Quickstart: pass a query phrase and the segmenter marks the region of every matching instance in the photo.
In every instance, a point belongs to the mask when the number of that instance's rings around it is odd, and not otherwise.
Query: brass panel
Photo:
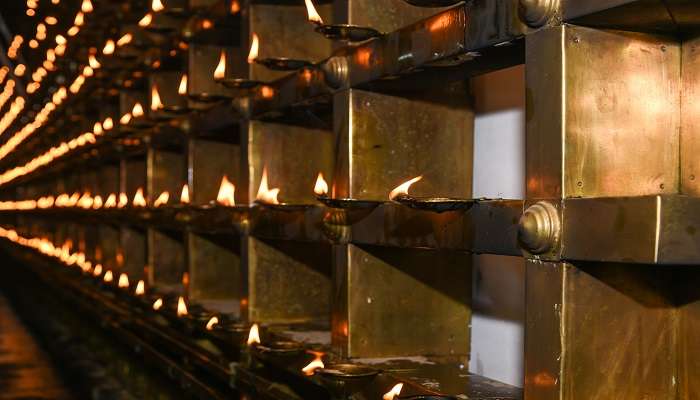
[[[378,247],[347,245],[334,246],[335,269],[333,283],[332,337],[334,349],[345,356],[356,358],[428,355],[462,357],[466,359],[469,353],[470,339],[469,321],[471,316],[471,257],[464,253],[427,250],[400,250]]]
[[[339,149],[337,153],[335,183],[337,196],[376,200],[386,200],[390,190],[405,181],[421,174],[425,178],[410,191],[417,196],[447,196],[467,198],[471,197],[473,134],[473,114],[470,110],[467,89],[462,87],[463,91],[457,90],[450,94],[451,105],[398,97],[354,89],[343,91],[335,95],[335,131]]]
[[[402,0],[387,0],[383,1],[367,0],[341,0],[333,2],[334,23],[346,23],[355,25],[371,27],[385,33],[392,32],[399,29],[442,11],[442,9],[436,8],[423,8],[411,6]]]
[[[700,37],[683,43],[682,52],[682,81],[681,118],[682,122],[680,149],[681,165],[681,193],[693,196],[700,196],[700,158],[696,156],[700,150],[700,103],[698,99],[700,95]]]
[[[187,253],[187,261],[189,273],[189,298],[195,302],[205,302],[222,307],[229,312],[238,312],[240,307],[241,283],[241,272],[240,241],[234,238],[224,237],[218,237],[216,242],[211,238],[191,233],[186,233]]]
[[[147,260],[146,247],[146,235],[145,231],[137,230],[123,225],[120,229],[120,250],[118,250],[116,257],[116,270],[126,272],[132,281],[147,278],[145,269]]]
[[[243,73],[234,67],[243,63],[246,55],[238,48],[194,43],[190,43],[188,49],[188,95],[192,96],[211,95],[230,95],[232,91],[219,84],[214,81],[213,76],[214,72],[219,61],[222,50],[226,52],[227,66],[233,66],[231,68],[227,67],[226,73],[228,77],[237,76],[237,73]]]
[[[675,283],[678,298],[679,318],[679,364],[678,368],[679,394],[678,399],[695,399],[700,398],[700,356],[700,350],[697,339],[697,333],[700,328],[700,302],[697,289],[700,276],[698,270],[691,267],[678,271]]]
[[[145,158],[122,159],[120,174],[120,191],[126,193],[129,198],[130,204],[134,195],[139,188],[144,189],[144,195],[148,197],[147,188],[147,163]]]
[[[184,240],[182,236],[174,238],[173,234],[168,234],[152,228],[147,230],[148,240],[148,254],[149,280],[151,285],[170,287],[181,284],[183,274],[186,270]]]
[[[96,258],[96,262],[101,262],[106,269],[117,269],[117,255],[120,251],[120,233],[119,228],[104,224],[99,225],[99,237],[100,241],[99,250],[101,256]]]
[[[152,148],[148,150],[147,167],[147,178],[148,183],[146,192],[150,194],[152,202],[164,191],[169,192],[170,198],[169,203],[175,203],[178,199],[183,185],[186,181],[186,159],[184,155],[174,152],[157,150]]]
[[[238,186],[242,175],[241,152],[241,146],[227,143],[196,139],[192,139],[189,143],[188,175],[190,179],[190,194],[192,202],[199,205],[207,204],[216,200],[223,175],[227,175],[229,180],[236,186],[236,202],[247,203],[244,190]],[[179,199],[182,183],[175,197]]]
[[[258,238],[316,242],[324,242],[328,240],[324,234],[324,219],[327,213],[327,208],[317,205],[293,210],[278,210],[262,207],[253,207],[250,212],[251,213],[250,224],[250,234]]]
[[[118,193],[120,190],[120,170],[118,165],[105,165],[100,168],[99,190],[96,193],[101,195],[104,201],[111,193]],[[63,191],[60,190],[56,193],[60,193]]]
[[[675,378],[678,357],[677,318],[672,302],[672,288],[670,284],[674,271],[657,267],[633,268],[623,264],[600,264],[578,267],[568,264],[541,263],[530,259],[527,264],[527,321],[525,398],[570,400],[577,399],[676,399],[677,388]]]
[[[251,202],[255,199],[261,180],[263,168],[267,166],[269,188],[280,188],[279,200],[286,203],[305,204],[317,204],[313,189],[318,173],[322,171],[328,182],[332,180],[333,148],[333,136],[331,131],[258,121],[250,121],[248,129],[248,165],[251,184],[248,195]]]
[[[325,245],[299,242],[265,241],[251,237],[247,238],[248,320],[269,323],[296,323],[313,322],[327,325],[330,311],[331,281],[331,262],[330,245]]]
[[[660,37],[644,34],[604,31],[572,26],[563,26],[542,31],[528,37],[527,62],[539,68],[527,68],[527,193],[529,198],[624,196],[673,193],[678,191],[678,177],[680,48],[677,43]]]

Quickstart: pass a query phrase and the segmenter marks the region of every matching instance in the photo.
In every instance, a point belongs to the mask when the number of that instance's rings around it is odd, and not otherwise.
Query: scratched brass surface
[[[337,144],[335,179],[336,197],[349,197],[368,200],[387,200],[389,191],[405,181],[422,174],[424,178],[411,189],[411,193],[417,196],[471,197],[473,132],[473,116],[466,86],[451,88],[449,96],[451,104],[447,105],[353,89],[340,92],[334,96],[334,127]]]
[[[525,398],[542,400],[605,399],[674,399],[678,390],[674,377],[679,353],[677,332],[678,318],[673,303],[673,271],[657,267],[631,268],[623,264],[594,264],[577,267],[570,264],[545,263],[529,260],[527,264],[526,291]]]
[[[187,260],[189,275],[189,296],[191,301],[198,302],[210,300],[227,300],[237,303],[240,298],[241,274],[240,240],[224,237],[215,242],[209,238],[186,232],[185,237],[187,248]]]
[[[234,144],[225,143],[214,141],[195,139],[191,139],[189,143],[188,169],[187,174],[189,182],[190,196],[193,204],[202,205],[216,200],[222,179],[225,174],[236,187],[236,201],[245,202],[245,189],[238,186],[242,176],[241,151],[241,146]],[[183,179],[172,201],[179,201],[182,185],[187,181]]]
[[[680,151],[681,163],[681,193],[692,196],[700,196],[700,160],[697,156],[700,146],[700,103],[698,99],[700,95],[700,39],[695,38],[683,43],[682,52],[682,92],[681,115],[682,122],[681,133],[681,147]]]
[[[341,0],[333,2],[333,22],[350,24],[371,27],[385,33],[394,31],[405,26],[437,13],[442,9],[436,8],[423,8],[411,6],[402,0],[388,0],[379,2],[374,0]]]
[[[344,356],[355,358],[428,355],[462,357],[466,359],[469,353],[470,339],[469,321],[471,316],[471,257],[464,253],[411,249],[398,250],[379,247],[348,245],[336,245],[334,249],[335,272],[333,280],[332,341],[334,349]]]
[[[527,197],[532,198],[622,196],[674,193],[678,191],[679,150],[679,113],[680,47],[674,41],[651,35],[603,31],[564,25],[542,31],[527,37],[527,63],[538,67],[527,67]]]

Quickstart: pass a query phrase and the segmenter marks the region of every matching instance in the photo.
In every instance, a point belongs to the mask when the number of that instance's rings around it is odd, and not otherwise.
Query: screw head
[[[543,254],[553,249],[558,242],[561,228],[559,214],[556,208],[552,203],[545,201],[540,201],[529,207],[520,218],[518,230],[518,238],[522,246],[528,251],[533,254]]]
[[[342,87],[347,83],[349,68],[347,58],[340,56],[333,56],[320,67],[324,73],[326,84],[332,88],[337,89]]]

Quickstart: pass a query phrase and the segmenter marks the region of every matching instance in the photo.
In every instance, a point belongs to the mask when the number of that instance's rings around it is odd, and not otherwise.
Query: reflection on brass
[[[520,15],[527,24],[533,27],[540,27],[544,25],[553,17],[555,12],[557,11],[560,0],[520,0]]]

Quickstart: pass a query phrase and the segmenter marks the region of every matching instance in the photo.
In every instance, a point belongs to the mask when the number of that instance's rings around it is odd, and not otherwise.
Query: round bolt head
[[[552,203],[545,201],[541,201],[527,208],[520,218],[518,232],[518,239],[522,246],[529,252],[533,254],[543,254],[553,249],[556,245],[558,241],[560,232],[560,225],[559,214],[556,208]]]

